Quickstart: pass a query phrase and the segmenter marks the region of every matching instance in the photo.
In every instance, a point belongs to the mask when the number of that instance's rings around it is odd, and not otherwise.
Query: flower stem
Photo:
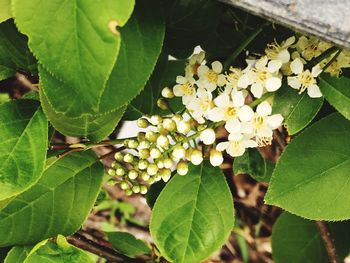
[[[322,239],[326,249],[329,260],[330,263],[338,263],[340,262],[338,257],[336,249],[326,222],[322,221],[315,221],[315,223]]]

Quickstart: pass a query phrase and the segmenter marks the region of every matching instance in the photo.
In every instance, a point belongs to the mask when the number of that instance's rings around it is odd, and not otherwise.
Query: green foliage
[[[1,23],[12,17],[11,8],[11,0],[0,0],[0,23]]]
[[[273,258],[276,263],[325,263],[329,262],[325,247],[315,223],[315,222],[307,220],[285,212],[278,219],[273,228],[272,239],[272,244]],[[344,222],[332,223],[328,224],[333,239],[334,239],[336,248],[340,258],[343,259],[350,251],[349,242],[350,244],[350,224],[349,220]]]
[[[34,244],[46,238],[53,237],[59,234],[67,235],[71,234],[79,228],[85,219],[96,199],[100,188],[103,172],[103,168],[101,163],[99,163],[94,153],[88,151],[81,153],[73,153],[56,160],[48,166],[39,182],[27,191],[11,200],[5,207],[0,210],[0,246]]]
[[[350,83],[350,79],[344,76],[339,78],[333,77],[327,74],[323,74],[320,78],[320,88],[323,94],[327,101],[339,111],[342,115],[348,119],[350,119],[350,88],[349,90]]]
[[[12,19],[7,21],[0,24],[0,80],[2,80],[15,75],[17,70],[24,70],[32,73],[36,73],[36,63],[35,59],[30,52],[27,46],[27,40],[25,36],[19,33]],[[1,9],[1,3],[0,5],[0,11]]]
[[[342,220],[350,218],[350,209],[348,205],[350,198],[348,194],[350,188],[348,172],[350,168],[350,122],[336,112],[322,119],[313,125],[293,140],[286,148],[284,153],[280,158],[275,168],[265,200],[269,204],[277,205],[290,212],[309,219],[322,220]]]
[[[1,152],[0,161],[0,200],[7,199],[26,190],[39,180],[44,168],[47,145],[47,136],[48,130],[47,125],[47,121],[37,101],[29,100],[22,100],[20,101],[12,101],[0,104],[0,124],[1,128],[0,137],[0,148]]]
[[[8,254],[4,262],[5,263],[23,263],[33,248],[33,246],[15,246],[17,247],[13,247]]]
[[[104,91],[105,85],[116,61],[120,45],[120,34],[116,30],[116,26],[123,26],[131,15],[135,1],[127,0],[114,1],[110,0],[106,1],[102,4],[92,0],[82,2],[77,0],[65,2],[58,0],[48,1],[44,3],[37,1],[13,0],[13,8],[16,24],[20,31],[29,36],[29,46],[38,59],[48,70],[52,74],[61,80],[77,94],[83,94],[88,87],[89,92],[78,98],[82,108],[74,107],[75,117],[87,112],[99,113],[99,99]],[[60,58],[69,58],[69,62],[65,59]]]
[[[209,256],[224,243],[233,227],[234,220],[233,213],[233,203],[231,194],[224,177],[220,170],[211,166],[207,161],[198,166],[190,166],[189,173],[185,176],[181,176],[177,174],[173,177],[160,194],[153,208],[150,226],[151,233],[155,243],[164,257],[171,261],[189,263],[202,261]]]
[[[115,249],[119,252],[130,257],[134,257],[146,254],[150,254],[151,250],[145,243],[145,242],[141,240],[134,237],[133,235],[126,232],[106,232],[108,239],[112,244],[114,249]]]
[[[250,148],[243,155],[238,157],[234,159],[233,170],[235,175],[238,174],[247,174],[256,180],[260,182],[269,182],[273,172],[274,166],[269,160],[265,160],[261,155],[258,150],[254,148]]]
[[[298,94],[298,90],[295,90],[288,86],[283,86],[274,94],[273,108],[273,112],[282,114],[284,118],[284,122],[288,132],[290,135],[294,135],[304,129],[314,118],[323,105],[323,98],[310,98],[305,91],[303,94]]]

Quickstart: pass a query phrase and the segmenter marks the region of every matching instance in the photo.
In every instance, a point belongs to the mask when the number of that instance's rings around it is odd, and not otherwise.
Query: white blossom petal
[[[177,76],[176,78],[176,82],[180,84],[184,84],[188,82],[186,81],[188,81],[186,77],[182,76]]]
[[[322,69],[320,65],[321,64],[317,64],[317,65],[313,67],[311,73],[313,77],[317,77],[318,75],[322,73]]]
[[[285,49],[281,51],[278,55],[278,59],[284,64],[290,61],[290,54],[287,49]]]
[[[295,89],[299,89],[301,85],[301,83],[298,77],[299,76],[295,76],[291,77],[288,77],[287,80],[289,86]]]
[[[226,142],[222,142],[217,144],[216,149],[216,150],[221,151],[222,151],[226,150],[229,144],[229,143],[227,140]]]
[[[262,96],[263,92],[263,86],[259,83],[254,83],[251,87],[251,91],[254,97],[256,98],[260,98]]]
[[[220,95],[214,99],[215,106],[216,105],[220,107],[228,107],[232,105],[230,99],[229,95],[227,94],[222,94]]]
[[[231,119],[227,121],[225,125],[225,129],[230,133],[239,133],[241,129],[241,125],[240,121],[239,121],[236,119]]]
[[[266,65],[268,61],[268,60],[267,56],[265,56],[256,61],[255,68],[259,70],[260,69],[264,69],[264,68]]]
[[[240,107],[244,105],[245,98],[243,94],[243,92],[239,91],[237,92],[232,92],[232,105],[235,107]]]
[[[276,91],[277,90],[281,87],[282,83],[281,79],[277,77],[271,77],[266,80],[266,90],[270,92]]]
[[[225,85],[227,82],[225,75],[221,74],[219,76],[218,74],[217,85],[221,87]]]
[[[218,122],[224,120],[225,118],[225,114],[223,110],[223,108],[216,107],[212,109],[207,113],[207,118],[212,121],[214,122]]]
[[[308,95],[312,98],[317,98],[322,97],[322,94],[318,86],[316,84],[314,85],[313,85],[309,87],[308,87],[307,91]]]
[[[223,66],[219,61],[215,61],[210,65],[212,66],[212,70],[216,73],[221,73],[223,68]]]
[[[207,73],[209,70],[208,66],[204,65],[202,65],[198,67],[197,71],[199,76],[203,76],[203,75],[207,74]]]
[[[283,116],[280,114],[275,114],[271,116],[269,116],[267,117],[267,121],[269,125],[272,129],[275,129],[281,126],[283,121]]]
[[[268,71],[271,73],[278,72],[279,70],[282,66],[282,61],[280,60],[271,60],[268,64]]]
[[[270,104],[266,101],[265,101],[261,103],[257,106],[256,112],[258,113],[259,117],[260,116],[264,117],[270,115],[272,111],[272,108]]]
[[[250,121],[253,117],[254,115],[254,111],[247,105],[245,105],[239,109],[238,112],[238,116],[239,118],[242,122],[246,122]]]
[[[175,85],[173,89],[173,91],[174,95],[178,97],[183,96],[182,90],[181,89],[181,85]]]
[[[300,74],[303,70],[303,66],[304,68],[302,61],[298,58],[297,58],[293,60],[290,65],[291,69],[292,72],[297,75]]]

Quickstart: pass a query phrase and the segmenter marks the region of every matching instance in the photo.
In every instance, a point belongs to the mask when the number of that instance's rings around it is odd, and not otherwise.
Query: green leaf
[[[134,257],[146,254],[150,254],[151,250],[145,243],[145,242],[139,239],[136,239],[133,235],[126,232],[106,232],[108,239],[112,244],[114,249],[115,249],[119,252],[130,257]]]
[[[342,115],[348,119],[350,119],[350,88],[349,90],[350,83],[350,79],[346,77],[339,77],[341,78],[332,77],[328,74],[322,74],[319,79],[320,79],[319,85],[323,95],[329,103],[339,111]]]
[[[57,243],[50,241],[40,246],[33,249],[23,263],[68,263],[66,262],[73,263],[93,263],[93,260],[89,256],[89,255],[82,250],[70,245],[63,237],[59,236],[57,239]]]
[[[350,167],[350,122],[339,114],[335,113],[328,116],[320,120],[294,139],[286,148],[284,153],[280,158],[275,168],[265,200],[269,204],[278,206],[292,213],[309,219],[318,220],[328,220],[332,221],[350,219],[350,194],[350,179],[349,175]]]
[[[0,23],[7,20],[12,17],[11,8],[11,0],[0,0]]]
[[[295,90],[289,87],[284,85],[276,92],[274,96],[273,107],[273,113],[280,113],[284,118],[284,123],[286,127],[289,134],[293,135],[297,133],[306,127],[314,118],[323,105],[323,98],[310,98],[306,92],[300,94]]]
[[[42,174],[44,168],[46,156],[48,127],[47,121],[37,101],[29,100],[20,100],[18,101],[12,101],[0,104],[0,190],[0,200],[7,199],[26,190],[38,181]]]
[[[307,220],[285,212],[278,219],[273,228],[272,237],[272,250],[274,262],[279,263],[327,263],[329,262],[325,247],[315,224],[315,222]],[[346,255],[347,256],[350,251],[350,221],[344,222],[328,223],[329,228],[333,239],[334,239],[337,252],[342,261]]]
[[[93,152],[87,151],[85,152],[78,152],[67,155],[50,164],[46,169],[39,182],[26,192],[23,193],[12,200],[0,211],[0,246],[19,245],[33,244],[50,237],[54,237],[58,234],[69,235],[75,232],[81,225],[87,216],[97,197],[101,185],[103,173],[103,167]]]
[[[15,246],[17,247],[13,247],[8,254],[4,262],[5,263],[23,263],[33,248],[33,246]]]
[[[269,160],[265,160],[261,155],[259,151],[255,148],[248,148],[245,153],[241,156],[235,158],[233,166],[234,174],[247,174],[256,180],[260,182],[269,182],[273,172],[274,166]]]
[[[164,24],[162,18],[161,7],[158,1],[154,0],[143,1],[141,0],[136,5],[134,13],[126,25],[120,29],[122,37],[122,41],[118,58],[106,86],[102,90],[97,86],[84,86],[83,90],[79,90],[65,82],[57,86],[55,82],[48,82],[48,79],[42,79],[43,83],[43,90],[54,111],[58,113],[62,113],[69,117],[79,117],[83,114],[104,114],[122,107],[137,95],[143,89],[153,70],[161,50],[164,32]],[[88,97],[94,104],[94,110],[85,102]],[[90,70],[95,71],[95,67]]]
[[[17,70],[23,70],[28,71],[32,73],[36,73],[36,61],[30,52],[27,46],[27,40],[25,36],[19,33],[15,25],[13,19],[7,21],[0,24],[0,80],[2,80],[15,75]]]
[[[175,84],[176,76],[184,74],[185,62],[183,61],[168,61],[166,57],[161,56],[153,73],[150,79],[147,83],[144,90],[129,104],[126,112],[123,118],[130,120],[134,120],[139,118],[145,115],[151,115],[155,114],[164,115],[170,114],[170,111],[166,110],[161,110],[157,105],[157,101],[161,96],[161,92],[164,87],[173,87]],[[168,100],[170,106],[175,112],[180,110],[184,107],[180,98],[172,98],[174,99]]]
[[[189,171],[186,176],[181,176],[177,174],[170,180],[159,196],[154,206],[152,213],[150,227],[151,235],[157,247],[165,258],[170,261],[180,263],[184,262],[189,263],[200,262],[209,256],[221,246],[225,242],[233,227],[234,221],[232,196],[227,184],[224,176],[219,168],[212,167],[207,161],[198,166],[190,165]]]
[[[94,113],[98,113],[100,100],[106,83],[116,61],[120,46],[120,36],[115,27],[124,25],[131,15],[134,5],[134,0],[106,0],[102,2],[91,0],[82,1],[78,0],[67,1],[55,0],[47,1],[35,0],[31,1],[23,0],[13,0],[13,10],[16,23],[20,31],[29,36],[29,46],[38,59],[51,73],[70,87],[75,94],[84,95],[79,97],[80,104]],[[80,111],[80,115],[85,111]]]
[[[50,122],[55,129],[66,136],[85,137],[93,141],[100,141],[112,133],[122,117],[125,110],[125,107],[120,108],[108,113],[100,115],[93,115],[87,114],[77,118],[68,117],[61,113],[57,113],[53,110],[46,97],[40,88],[40,98],[43,109]]]

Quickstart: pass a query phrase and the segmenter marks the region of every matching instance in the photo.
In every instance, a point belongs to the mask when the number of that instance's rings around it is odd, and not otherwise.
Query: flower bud
[[[116,170],[116,175],[119,176],[124,176],[126,172],[124,168],[122,167],[118,167]]]
[[[141,141],[139,143],[139,149],[149,149],[150,147],[150,142],[145,140]]]
[[[144,141],[145,139],[145,132],[138,132],[137,137],[137,139],[140,143],[140,141]]]
[[[167,148],[169,145],[169,140],[167,136],[161,135],[157,138],[157,142],[156,140],[158,146],[163,148]]]
[[[134,192],[130,189],[127,189],[124,191],[126,196],[131,196],[133,193]]]
[[[150,175],[146,172],[142,172],[141,175],[142,180],[146,181],[146,182],[150,179]]]
[[[212,129],[210,128],[208,128],[204,130],[200,133],[200,140],[206,145],[211,145],[215,142],[216,138],[215,131]]]
[[[159,181],[163,178],[159,175],[156,175],[154,178],[157,183]]]
[[[130,170],[128,173],[128,175],[129,179],[133,180],[137,178],[138,176],[138,172],[134,170]]]
[[[153,115],[152,117],[151,115],[150,121],[152,125],[156,126],[162,123],[162,119],[161,116],[157,115]]]
[[[175,96],[172,89],[168,87],[166,87],[162,89],[161,94],[164,98],[173,98]]]
[[[179,160],[184,157],[186,152],[185,148],[181,145],[176,145],[173,150],[172,155],[176,160]]]
[[[149,165],[148,161],[144,160],[140,160],[138,163],[138,167],[140,170],[144,170],[147,169],[148,165]]]
[[[151,184],[155,183],[155,179],[151,177],[150,179],[149,177],[148,184],[152,185]]]
[[[160,169],[164,168],[164,164],[163,160],[158,160],[156,163],[158,168]]]
[[[152,163],[153,164],[149,164],[149,166],[147,168],[147,173],[151,176],[156,175],[158,171],[158,167],[157,165]]]
[[[132,163],[134,160],[134,156],[132,154],[128,153],[126,155],[125,153],[124,159],[123,157],[124,162],[128,163]]]
[[[159,98],[157,101],[157,105],[160,109],[164,110],[168,109],[169,106],[167,101],[163,98]]]
[[[152,148],[150,151],[150,156],[154,159],[160,158],[161,156],[161,151],[157,148]]]
[[[139,151],[139,155],[140,159],[148,159],[150,157],[150,153],[149,149],[140,149]]]
[[[162,179],[164,182],[168,182],[171,176],[171,170],[169,169],[163,169],[160,171],[160,175]]]
[[[128,148],[132,149],[136,149],[138,147],[139,143],[137,140],[128,140],[127,145]]]
[[[147,128],[150,124],[148,120],[144,118],[141,118],[137,120],[137,126],[140,128]]]
[[[117,168],[119,165],[120,164],[115,161],[113,161],[111,165],[112,168]]]
[[[183,120],[183,117],[181,115],[177,114],[173,116],[172,119],[177,123]]]
[[[122,181],[120,184],[120,188],[123,190],[129,189],[129,185],[126,181]]]
[[[188,166],[187,162],[183,161],[180,161],[177,165],[176,170],[177,168],[177,172],[179,175],[183,175],[182,176],[187,174],[188,172]]]
[[[115,153],[114,157],[116,161],[120,162],[123,161],[124,155],[124,154],[120,152],[116,152],[118,153]]]
[[[107,173],[109,174],[107,175],[114,176],[116,175],[116,171],[113,169],[109,169]]]
[[[168,169],[172,168],[173,164],[173,161],[169,158],[165,158],[163,161],[164,167]]]
[[[147,140],[151,142],[155,142],[158,136],[155,132],[151,131],[147,131],[149,132],[146,132],[145,136]]]
[[[133,193],[139,193],[140,191],[141,190],[139,185],[134,185],[132,188]]]
[[[203,156],[201,151],[197,149],[194,149],[191,154],[191,158],[190,160],[194,165],[198,165],[202,163],[203,159]]]
[[[175,121],[169,118],[165,119],[164,119],[163,123],[163,127],[167,130],[171,132],[175,130],[176,129],[176,125]]]
[[[189,162],[191,159],[192,153],[194,149],[193,148],[190,148],[186,149],[185,159],[186,158]]]
[[[140,188],[140,193],[142,194],[146,194],[148,191],[147,186],[143,185],[141,185]]]
[[[177,123],[177,128],[178,132],[183,133],[181,134],[186,134],[191,130],[191,126],[189,122],[187,121],[183,121],[183,120]]]
[[[158,125],[158,130],[159,134],[160,134],[164,136],[168,135],[169,133],[169,131],[168,130],[164,128],[163,124],[159,124],[161,125]]]
[[[210,152],[210,163],[214,166],[220,166],[223,162],[223,157],[222,152],[215,149],[212,149]]]

